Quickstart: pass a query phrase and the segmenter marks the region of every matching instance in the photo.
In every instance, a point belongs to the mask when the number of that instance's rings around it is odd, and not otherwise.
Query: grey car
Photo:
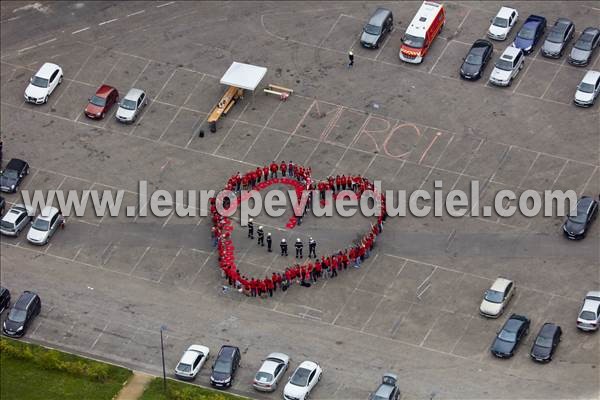
[[[543,44],[541,51],[543,56],[550,58],[558,58],[562,57],[563,52],[566,47],[568,42],[572,39],[575,28],[573,22],[565,18],[558,18],[550,31]]]
[[[0,233],[7,236],[18,236],[21,231],[30,223],[33,217],[33,210],[24,205],[18,204],[20,205],[14,205],[3,217],[0,221]]]
[[[385,373],[382,378],[382,382],[376,391],[369,396],[369,400],[398,400],[400,396],[400,390],[397,385],[397,375],[390,373]]]
[[[147,98],[146,94],[143,90],[132,88],[119,103],[119,107],[116,113],[116,119],[121,122],[126,123],[131,123],[136,121],[141,111],[147,104]]]
[[[369,21],[364,27],[361,35],[360,42],[363,47],[372,48],[378,48],[383,42],[387,34],[393,30],[393,15],[390,10],[383,8],[377,8],[371,17]]]
[[[288,368],[290,359],[288,355],[281,353],[271,353],[263,362],[253,381],[253,386],[256,390],[264,392],[271,392],[276,390],[278,384]]]
[[[594,50],[600,45],[600,29],[592,27],[588,27],[583,31],[575,43],[568,58],[569,63],[576,66],[584,66],[588,65],[592,57]]]

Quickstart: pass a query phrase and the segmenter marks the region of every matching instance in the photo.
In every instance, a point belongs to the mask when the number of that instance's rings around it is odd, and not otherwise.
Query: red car
[[[84,111],[86,116],[92,119],[103,119],[112,106],[116,103],[118,103],[119,97],[117,89],[107,85],[101,85],[98,89],[93,97],[89,99],[89,102]]]

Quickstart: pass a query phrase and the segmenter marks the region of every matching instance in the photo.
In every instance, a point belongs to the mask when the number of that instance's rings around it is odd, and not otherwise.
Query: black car
[[[377,8],[371,17],[369,21],[364,27],[361,35],[360,42],[363,47],[372,48],[378,48],[383,42],[388,33],[392,31],[393,27],[393,15],[390,10],[383,8]]]
[[[545,323],[541,328],[533,344],[530,355],[533,360],[540,362],[548,362],[552,360],[552,357],[561,339],[562,333],[562,329],[558,325],[551,323]]]
[[[524,316],[516,314],[512,314],[498,333],[490,349],[492,354],[500,358],[509,358],[513,356],[516,349],[523,338],[527,335],[530,324],[530,320]]]
[[[13,193],[16,192],[18,187],[23,179],[29,172],[29,166],[27,162],[19,159],[11,159],[2,172],[0,176],[0,191]]]
[[[10,304],[10,298],[11,300],[10,292],[8,289],[0,286],[0,315]]]
[[[236,372],[240,364],[241,354],[238,347],[224,345],[220,350],[212,367],[212,372],[210,378],[210,385],[221,388],[226,388],[231,386]]]
[[[586,27],[583,31],[575,43],[568,58],[569,63],[576,66],[584,66],[588,65],[592,57],[592,55],[595,49],[600,46],[600,29],[592,27]]]
[[[0,196],[0,215],[3,215],[5,210],[6,203],[4,197]]]
[[[16,337],[20,337],[24,335],[28,327],[36,316],[41,312],[41,299],[36,293],[29,291],[24,291],[11,309],[6,319],[3,324],[3,331],[7,336]]]
[[[546,38],[541,50],[542,55],[549,58],[558,58],[562,57],[563,52],[567,44],[572,38],[575,30],[575,26],[573,22],[566,18],[558,18]]]
[[[475,41],[463,61],[464,61],[460,68],[460,76],[465,79],[472,80],[476,80],[480,78],[488,62],[491,58],[493,53],[493,44],[487,40],[480,39]]]
[[[585,236],[590,225],[596,217],[598,212],[598,202],[589,196],[582,196],[578,201],[575,214],[577,215],[568,217],[563,226],[563,231],[567,238],[574,240],[583,239]]]

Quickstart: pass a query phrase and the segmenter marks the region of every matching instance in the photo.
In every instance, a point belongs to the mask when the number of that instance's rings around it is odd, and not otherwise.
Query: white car
[[[210,351],[208,347],[200,345],[191,345],[184,353],[181,358],[175,369],[175,377],[185,380],[190,380],[195,378],[207,359]]]
[[[322,368],[316,363],[311,361],[304,361],[299,365],[290,378],[283,391],[283,398],[286,400],[306,400],[316,385],[320,380],[323,372]]]
[[[497,318],[502,315],[507,304],[513,296],[516,289],[513,281],[500,277],[497,278],[489,289],[485,291],[484,297],[480,305],[480,314],[485,317],[492,318]]]
[[[507,47],[496,62],[489,79],[489,82],[497,86],[510,86],[513,80],[524,66],[524,54],[522,50],[514,47]]]
[[[143,90],[132,88],[126,95],[119,103],[119,107],[116,113],[116,119],[121,122],[128,123],[134,122],[137,118],[143,107],[147,106],[147,98],[145,93]]]
[[[518,19],[518,14],[517,10],[507,7],[501,7],[495,18],[493,18],[487,34],[489,38],[500,41],[505,40]]]
[[[0,233],[7,236],[18,236],[21,231],[30,223],[34,215],[34,211],[31,207],[27,207],[24,205],[19,204],[11,207],[11,209],[4,215],[0,221]]]
[[[588,107],[593,105],[597,97],[600,92],[600,72],[598,71],[591,70],[587,71],[585,75],[577,87],[574,97],[574,104],[583,107]]]
[[[582,330],[587,331],[597,331],[600,323],[600,291],[591,291],[586,294],[585,298],[577,320],[577,327]]]
[[[57,208],[50,206],[46,206],[32,224],[27,235],[27,240],[31,243],[37,245],[46,245],[58,228],[60,226],[64,223],[64,218]]]
[[[259,370],[256,374],[253,381],[253,387],[257,390],[267,392],[272,392],[276,389],[279,382],[289,367],[289,356],[282,353],[271,353],[263,362]]]
[[[43,104],[47,102],[49,97],[60,83],[62,82],[63,76],[63,72],[60,66],[52,63],[44,63],[35,75],[30,78],[30,82],[24,93],[25,101],[36,104]]]

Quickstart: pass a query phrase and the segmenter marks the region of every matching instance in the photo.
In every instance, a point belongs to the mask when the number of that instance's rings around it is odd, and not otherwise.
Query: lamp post
[[[160,333],[161,353],[162,362],[163,376],[163,390],[166,394],[166,376],[165,361],[164,354],[163,335],[163,331],[167,329],[166,325],[161,325],[160,329]]]

